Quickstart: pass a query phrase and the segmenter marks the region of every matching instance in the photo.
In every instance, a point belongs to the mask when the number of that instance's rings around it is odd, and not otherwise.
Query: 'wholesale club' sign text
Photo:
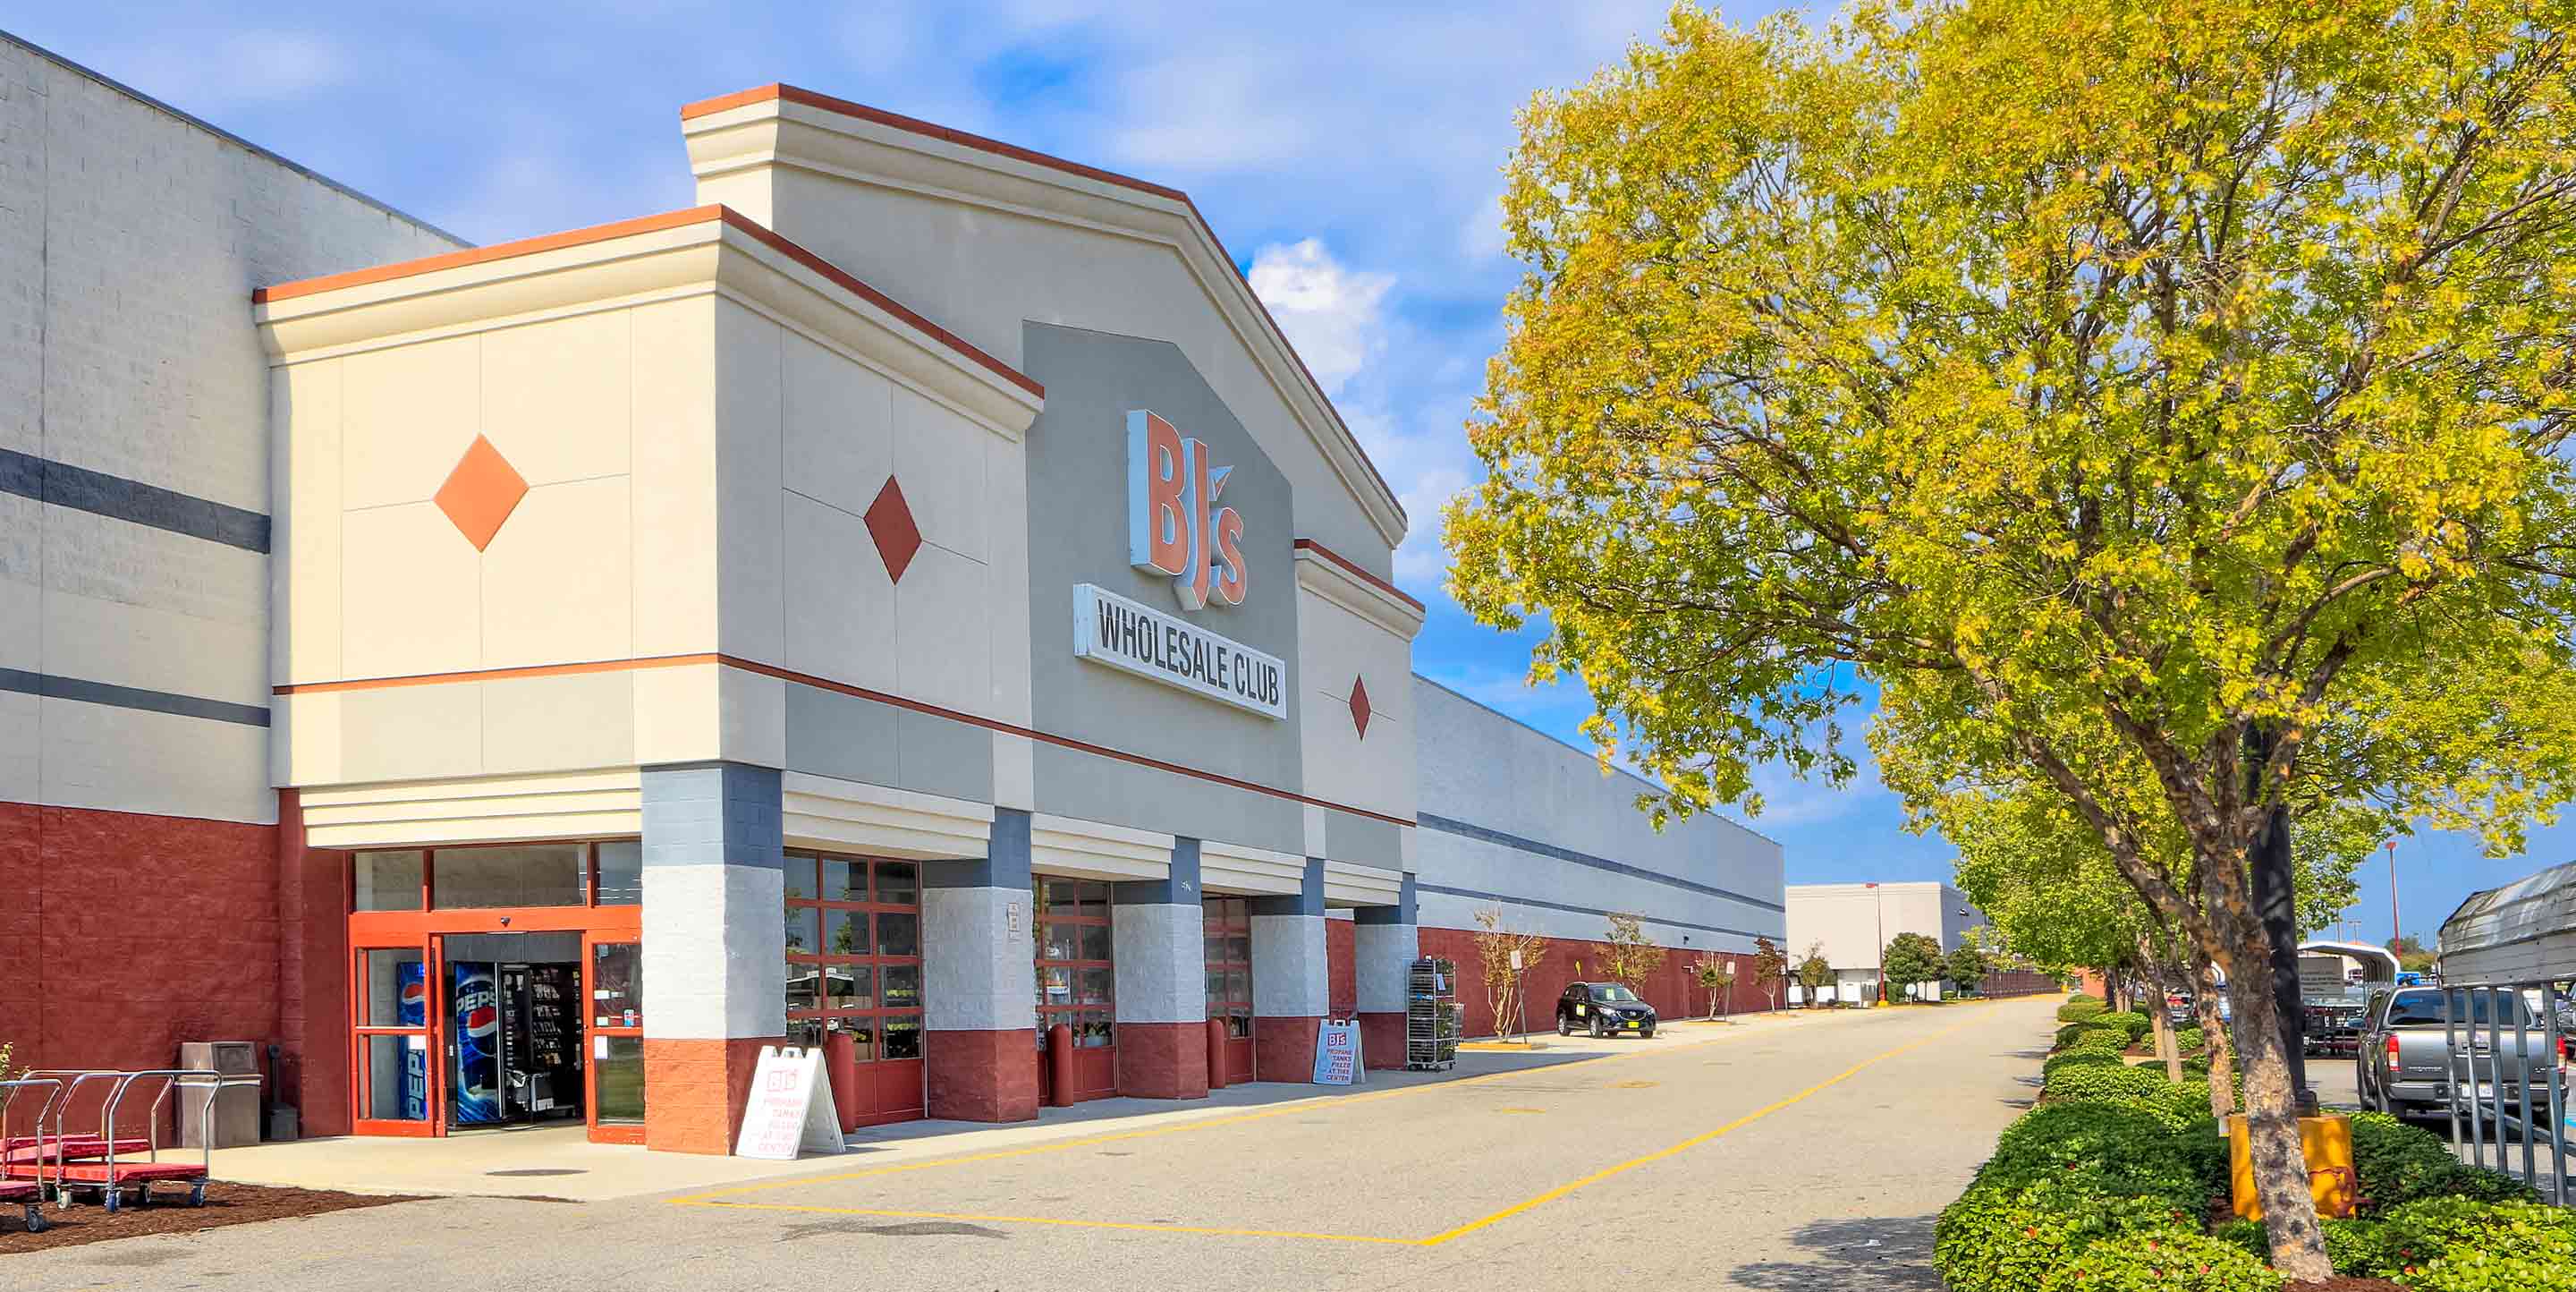
[[[1236,508],[1217,504],[1234,468],[1214,468],[1205,442],[1183,436],[1165,419],[1145,409],[1128,413],[1131,565],[1172,578],[1177,603],[1187,611],[1241,604],[1248,592],[1248,570],[1241,554],[1245,523]],[[1285,719],[1285,666],[1282,660],[1088,583],[1074,587],[1075,655],[1277,719]]]

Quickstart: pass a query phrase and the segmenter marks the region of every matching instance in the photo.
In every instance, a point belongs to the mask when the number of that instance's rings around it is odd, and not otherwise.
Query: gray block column
[[[1415,875],[1405,873],[1397,905],[1361,907],[1354,911],[1354,960],[1364,1064],[1372,1068],[1400,1068],[1404,1066],[1404,1026],[1410,963],[1419,956]]]
[[[1323,858],[1307,858],[1299,894],[1256,898],[1249,902],[1255,1075],[1258,1080],[1305,1082],[1311,1080],[1317,1026],[1329,1011],[1329,968],[1325,920]]]
[[[981,1121],[1032,1120],[1038,1111],[1030,813],[1015,809],[996,809],[986,857],[923,863],[923,937],[928,1114],[933,1117]]]
[[[642,783],[642,979],[647,1145],[659,1150],[728,1153],[760,1045],[779,1042],[785,1033],[781,775],[775,769],[719,762],[644,768]]]
[[[1112,938],[1120,1095],[1157,1098],[1202,1098],[1208,1089],[1205,965],[1205,917],[1201,897],[1200,841],[1183,837],[1175,842],[1166,879],[1112,884]]]

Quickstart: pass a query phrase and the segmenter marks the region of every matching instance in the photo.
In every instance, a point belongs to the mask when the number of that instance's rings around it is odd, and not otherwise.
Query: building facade
[[[0,920],[0,957],[44,965],[29,988],[0,973],[0,1034],[41,1064],[161,1064],[181,1039],[274,1040],[276,1093],[313,1132],[435,1136],[490,1123],[579,1117],[597,1139],[726,1152],[761,1045],[821,1046],[846,1127],[917,1117],[1023,1120],[1047,1100],[1202,1096],[1213,1081],[1306,1079],[1321,1018],[1356,1015],[1371,1064],[1399,1063],[1405,964],[1496,898],[1566,934],[1633,904],[1679,947],[1744,948],[1779,916],[1780,851],[1752,836],[1653,835],[1586,758],[1413,679],[1421,606],[1390,582],[1404,513],[1184,193],[786,86],[767,86],[681,111],[698,207],[474,249],[37,51],[14,46],[12,112],[41,97],[81,105],[29,126],[46,226],[10,249],[7,273],[35,276],[43,361],[7,379],[28,425],[11,451],[10,635],[2,647],[0,889],[39,895]],[[212,178],[196,207],[63,163],[81,150],[133,149],[106,121]],[[171,262],[129,288],[57,250],[101,223]],[[100,981],[99,958],[148,946],[187,983]],[[136,224],[146,218],[256,224],[190,243]],[[187,318],[83,318],[147,296]],[[146,912],[99,881],[119,871],[159,897]]]
[[[1818,994],[1818,999],[1845,1002],[1867,999],[1878,988],[1884,945],[1902,933],[1917,933],[1938,941],[1945,952],[1956,949],[1968,931],[1988,924],[1960,891],[1944,882],[1913,882],[1792,885],[1787,888],[1787,954],[1793,969],[1815,950],[1835,969],[1835,981]],[[1805,989],[1792,986],[1790,998],[1804,1002]],[[1922,991],[1938,992],[1940,984],[1925,984]]]

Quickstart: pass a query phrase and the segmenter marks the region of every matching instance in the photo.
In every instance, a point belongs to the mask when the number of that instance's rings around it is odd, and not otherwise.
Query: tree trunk
[[[2226,1022],[2219,1013],[2217,977],[2204,962],[2199,967],[2194,993],[2195,1009],[2204,1035],[2211,1082],[2210,1100],[2212,1116],[2223,1122],[2237,1110],[2232,1075],[2235,1069],[2234,1050]]]
[[[2236,1041],[2243,1058],[2254,1179],[2270,1241],[2273,1267],[2289,1280],[2324,1280],[2334,1273],[2323,1244],[2301,1140],[2297,1104],[2266,961],[2258,954],[2240,955],[2244,971],[2229,974],[2229,992],[2235,1018]]]

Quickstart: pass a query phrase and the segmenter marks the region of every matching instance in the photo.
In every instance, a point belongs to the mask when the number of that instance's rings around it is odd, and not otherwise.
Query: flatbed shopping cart
[[[0,1179],[23,1181],[37,1178],[43,1169],[61,1161],[101,1157],[113,1150],[131,1155],[148,1151],[150,1139],[139,1135],[122,1136],[113,1143],[84,1129],[62,1134],[51,1129],[65,1124],[86,1125],[86,1119],[71,1111],[76,1089],[87,1080],[116,1078],[125,1074],[115,1069],[35,1069],[22,1073],[23,1082],[0,1083],[0,1094]],[[110,1091],[104,1083],[96,1086],[101,1110]]]
[[[110,1214],[118,1210],[129,1190],[136,1205],[151,1205],[155,1184],[184,1185],[190,1206],[202,1206],[211,1175],[212,1137],[208,1135],[194,1157],[163,1158],[159,1137],[164,1111],[175,1097],[201,1099],[200,1125],[210,1125],[213,1100],[224,1087],[259,1084],[259,1077],[197,1069],[165,1069],[107,1073],[84,1073],[72,1081],[56,1107],[52,1138],[57,1147],[49,1163],[38,1146],[42,1179],[52,1184],[57,1206],[71,1206],[76,1193],[96,1193]],[[70,1118],[81,1086],[104,1083],[106,1090],[95,1133]],[[132,1107],[144,1107],[142,1136],[119,1132],[119,1115]],[[149,1093],[148,1106],[139,1096]]]
[[[41,1173],[49,1142],[43,1130],[42,1114],[60,1092],[62,1082],[54,1077],[32,1075],[13,1080],[0,1079],[0,1154],[12,1155],[4,1159],[13,1166],[18,1152],[23,1148],[29,1173],[23,1178],[0,1169],[0,1208],[18,1207],[26,1231],[40,1234],[49,1227],[42,1210],[46,1182]],[[28,1120],[29,1133],[23,1137],[13,1134],[11,1116],[23,1093],[39,1098],[38,1115]]]

